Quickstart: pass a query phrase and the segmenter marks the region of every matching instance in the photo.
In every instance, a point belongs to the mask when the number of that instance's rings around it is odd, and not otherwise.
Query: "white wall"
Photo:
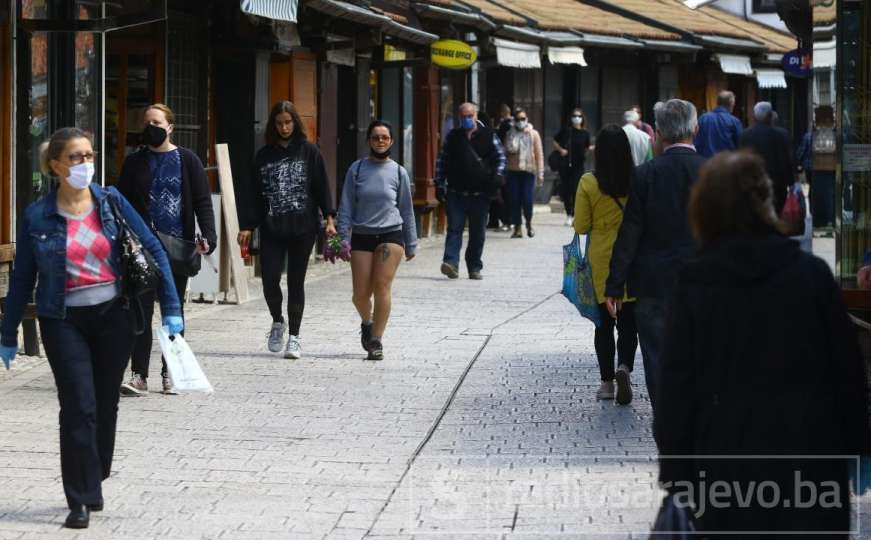
[[[788,30],[786,26],[776,13],[763,13],[757,14],[753,13],[753,0],[716,0],[710,5],[738,16],[744,18],[745,14],[750,19],[782,31],[787,32]]]

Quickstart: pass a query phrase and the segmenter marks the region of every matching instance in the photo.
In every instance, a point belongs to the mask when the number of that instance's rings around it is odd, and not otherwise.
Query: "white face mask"
[[[95,170],[94,163],[90,162],[83,162],[83,163],[70,167],[69,174],[66,179],[67,183],[72,187],[79,190],[87,188],[91,183]]]
[[[579,126],[582,124],[583,118],[579,116],[575,116],[571,117],[571,123],[575,126]]]
[[[528,125],[528,121],[524,120],[522,121],[516,121],[515,124],[516,129],[521,131],[525,129]]]

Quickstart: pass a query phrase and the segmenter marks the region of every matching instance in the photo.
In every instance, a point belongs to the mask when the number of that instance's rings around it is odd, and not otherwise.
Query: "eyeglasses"
[[[89,162],[93,162],[98,154],[95,152],[89,152],[85,153],[78,153],[70,154],[66,157],[72,164],[77,165],[82,163],[86,161]]]
[[[574,114],[576,115],[572,115],[571,118],[582,118],[582,116],[580,115]]]
[[[370,140],[374,142],[389,141],[392,139],[389,135],[372,135],[371,137],[370,135]]]
[[[526,118],[516,118],[515,120],[518,122],[526,121],[528,119]]]

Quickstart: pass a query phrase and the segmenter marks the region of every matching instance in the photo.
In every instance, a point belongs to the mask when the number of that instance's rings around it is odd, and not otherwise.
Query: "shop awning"
[[[491,31],[497,28],[497,24],[488,18],[479,13],[463,11],[430,4],[417,3],[412,6],[418,14],[435,19],[447,21],[458,24],[462,24],[487,31]]]
[[[368,9],[346,2],[339,0],[307,0],[305,5],[322,13],[349,21],[372,26],[384,27],[393,21],[387,16],[376,13]]]
[[[532,28],[509,25],[504,25],[497,31],[497,35],[509,38],[517,39],[522,41],[543,44],[550,44],[558,46],[568,46],[581,44],[582,39],[578,34],[566,31],[545,31]]]
[[[540,54],[540,47],[536,45],[505,40],[496,38],[491,39],[496,48],[497,56],[497,63],[502,66],[518,68],[541,68]]]
[[[756,75],[759,88],[787,88],[787,84],[784,72],[778,69],[756,69]]]
[[[242,12],[271,19],[296,23],[297,22],[298,0],[240,0],[240,7]]]
[[[725,54],[716,55],[722,71],[727,74],[735,74],[748,76],[752,76],[754,71],[751,65],[750,59],[748,56]]]
[[[438,35],[429,33],[419,29],[391,20],[383,29],[384,33],[404,40],[412,43],[428,45],[440,39]]]
[[[813,45],[813,69],[824,69],[836,67],[836,44],[834,40],[823,42],[815,42]]]
[[[547,51],[548,59],[552,64],[576,64],[584,67],[587,66],[584,56],[584,50],[579,47],[548,47]]]
[[[726,50],[741,50],[741,52],[765,52],[766,46],[761,43],[752,40],[718,36],[703,35],[698,37],[701,44],[715,49]]]
[[[657,40],[647,39],[640,39],[639,41],[648,49],[653,50],[675,52],[693,53],[702,50],[703,47],[684,41]]]

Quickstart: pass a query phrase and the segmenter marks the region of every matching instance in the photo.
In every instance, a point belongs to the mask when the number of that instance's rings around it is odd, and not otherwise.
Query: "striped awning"
[[[298,0],[240,0],[240,7],[242,12],[271,19],[296,23],[298,10]]]
[[[770,88],[788,88],[784,72],[779,69],[769,69],[757,68],[755,71],[759,88],[769,89]]]

